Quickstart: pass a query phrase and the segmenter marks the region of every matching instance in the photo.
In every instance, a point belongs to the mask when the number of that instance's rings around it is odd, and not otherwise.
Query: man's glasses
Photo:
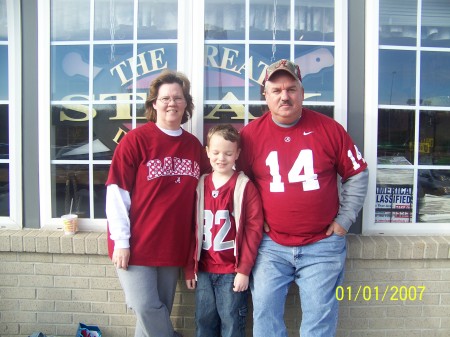
[[[163,104],[167,105],[172,101],[176,104],[180,104],[184,102],[186,100],[182,97],[172,97],[174,98],[168,97],[162,97],[157,99]]]

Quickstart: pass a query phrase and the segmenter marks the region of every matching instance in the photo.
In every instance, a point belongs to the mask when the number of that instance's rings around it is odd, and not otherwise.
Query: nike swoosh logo
[[[314,132],[312,131],[308,132],[303,132],[304,137],[305,136],[310,134]]]

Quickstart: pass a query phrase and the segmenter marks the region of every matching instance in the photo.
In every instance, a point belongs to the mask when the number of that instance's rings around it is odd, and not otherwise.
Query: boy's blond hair
[[[240,135],[237,129],[235,128],[230,124],[218,124],[213,127],[208,131],[207,138],[207,146],[209,146],[211,137],[215,134],[217,134],[221,136],[226,140],[237,144],[238,150],[240,147]]]

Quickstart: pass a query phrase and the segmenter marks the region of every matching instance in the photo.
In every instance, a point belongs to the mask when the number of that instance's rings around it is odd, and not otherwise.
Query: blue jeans
[[[258,252],[257,260],[252,272],[251,290],[254,310],[253,315],[254,320],[253,337],[288,337],[284,320],[284,311],[286,298],[290,284],[294,281],[299,287],[302,312],[302,319],[300,330],[300,337],[330,337],[335,336],[338,316],[338,302],[335,295],[336,287],[342,283],[344,272],[346,253],[346,238],[335,234],[320,241],[308,245],[291,247],[280,245],[271,240],[265,233]]]
[[[196,301],[196,324],[197,326],[196,337],[245,337],[245,329],[246,317],[248,309],[247,305],[248,291],[242,292],[233,292],[233,285],[235,274],[219,274],[199,272],[197,278]]]

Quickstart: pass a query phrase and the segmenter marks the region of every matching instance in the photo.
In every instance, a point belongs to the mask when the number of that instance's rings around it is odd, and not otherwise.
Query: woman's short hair
[[[149,90],[149,94],[145,102],[145,115],[148,121],[156,122],[157,118],[157,113],[153,105],[153,104],[158,97],[159,92],[159,88],[164,84],[169,84],[178,83],[181,87],[183,92],[184,98],[187,104],[186,108],[181,121],[182,124],[187,122],[192,116],[193,110],[194,108],[193,99],[190,93],[190,81],[183,73],[171,70],[165,70],[159,75],[151,82]]]

